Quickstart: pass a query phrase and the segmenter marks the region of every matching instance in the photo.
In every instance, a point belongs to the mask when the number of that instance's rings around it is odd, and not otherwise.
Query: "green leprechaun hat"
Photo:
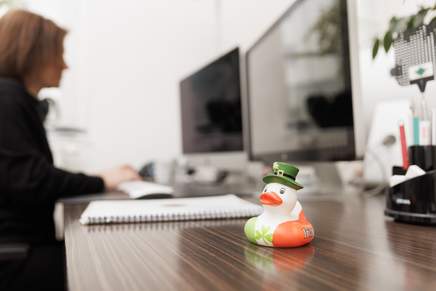
[[[296,181],[296,177],[299,171],[298,168],[290,164],[282,162],[273,162],[273,173],[268,174],[267,176],[263,177],[263,182],[267,184],[272,183],[278,183],[283,184],[292,188],[296,190],[302,189],[304,187],[297,182]]]

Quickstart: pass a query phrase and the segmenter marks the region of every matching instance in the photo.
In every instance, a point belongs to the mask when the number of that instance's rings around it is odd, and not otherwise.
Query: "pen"
[[[412,100],[412,104],[411,108],[412,112],[412,125],[413,143],[414,145],[418,145],[420,144],[419,135],[420,125],[419,127],[420,119],[420,109],[421,105],[419,101],[417,96],[415,96]]]
[[[430,121],[426,120],[421,120],[419,126],[420,131],[419,133],[420,145],[430,145],[431,143],[431,136]]]
[[[403,121],[400,121],[399,127],[400,133],[401,153],[402,151],[403,167],[406,171],[407,170],[409,166],[409,162],[407,150],[406,138],[405,129]]]
[[[419,133],[419,137],[420,145],[431,145],[432,140],[431,139],[431,117],[429,109],[424,93],[423,93],[421,97],[420,108],[420,114]]]

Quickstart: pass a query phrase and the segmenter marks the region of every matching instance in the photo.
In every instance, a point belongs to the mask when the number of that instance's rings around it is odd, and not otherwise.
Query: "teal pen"
[[[418,116],[414,116],[413,119],[413,133],[414,145],[419,145],[420,143],[419,135],[420,135],[419,131],[420,127],[420,120]]]
[[[411,107],[412,113],[412,123],[411,125],[412,129],[412,133],[413,143],[411,144],[418,145],[419,145],[419,125],[420,121],[419,110],[418,102],[419,103],[417,99],[419,98],[418,96],[414,96],[412,99]]]

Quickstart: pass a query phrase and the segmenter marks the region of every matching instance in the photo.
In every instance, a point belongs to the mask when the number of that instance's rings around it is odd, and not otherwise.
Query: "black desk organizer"
[[[389,188],[386,198],[386,204],[385,215],[392,217],[397,221],[422,224],[431,224],[436,225],[436,146],[412,146],[408,148],[410,165],[417,165],[427,172],[425,175],[416,177]],[[398,167],[394,167],[394,172],[398,172]]]

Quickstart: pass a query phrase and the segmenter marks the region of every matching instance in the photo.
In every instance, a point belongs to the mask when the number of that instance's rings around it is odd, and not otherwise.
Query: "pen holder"
[[[411,165],[416,165],[418,166],[425,171],[430,171],[436,169],[436,146],[431,145],[421,146],[417,145],[413,145],[408,148],[408,153],[410,164]]]
[[[436,224],[436,170],[428,172],[424,175],[416,177],[389,188],[387,197],[386,198],[386,204],[385,215],[392,217],[397,221],[412,223],[427,224]]]

